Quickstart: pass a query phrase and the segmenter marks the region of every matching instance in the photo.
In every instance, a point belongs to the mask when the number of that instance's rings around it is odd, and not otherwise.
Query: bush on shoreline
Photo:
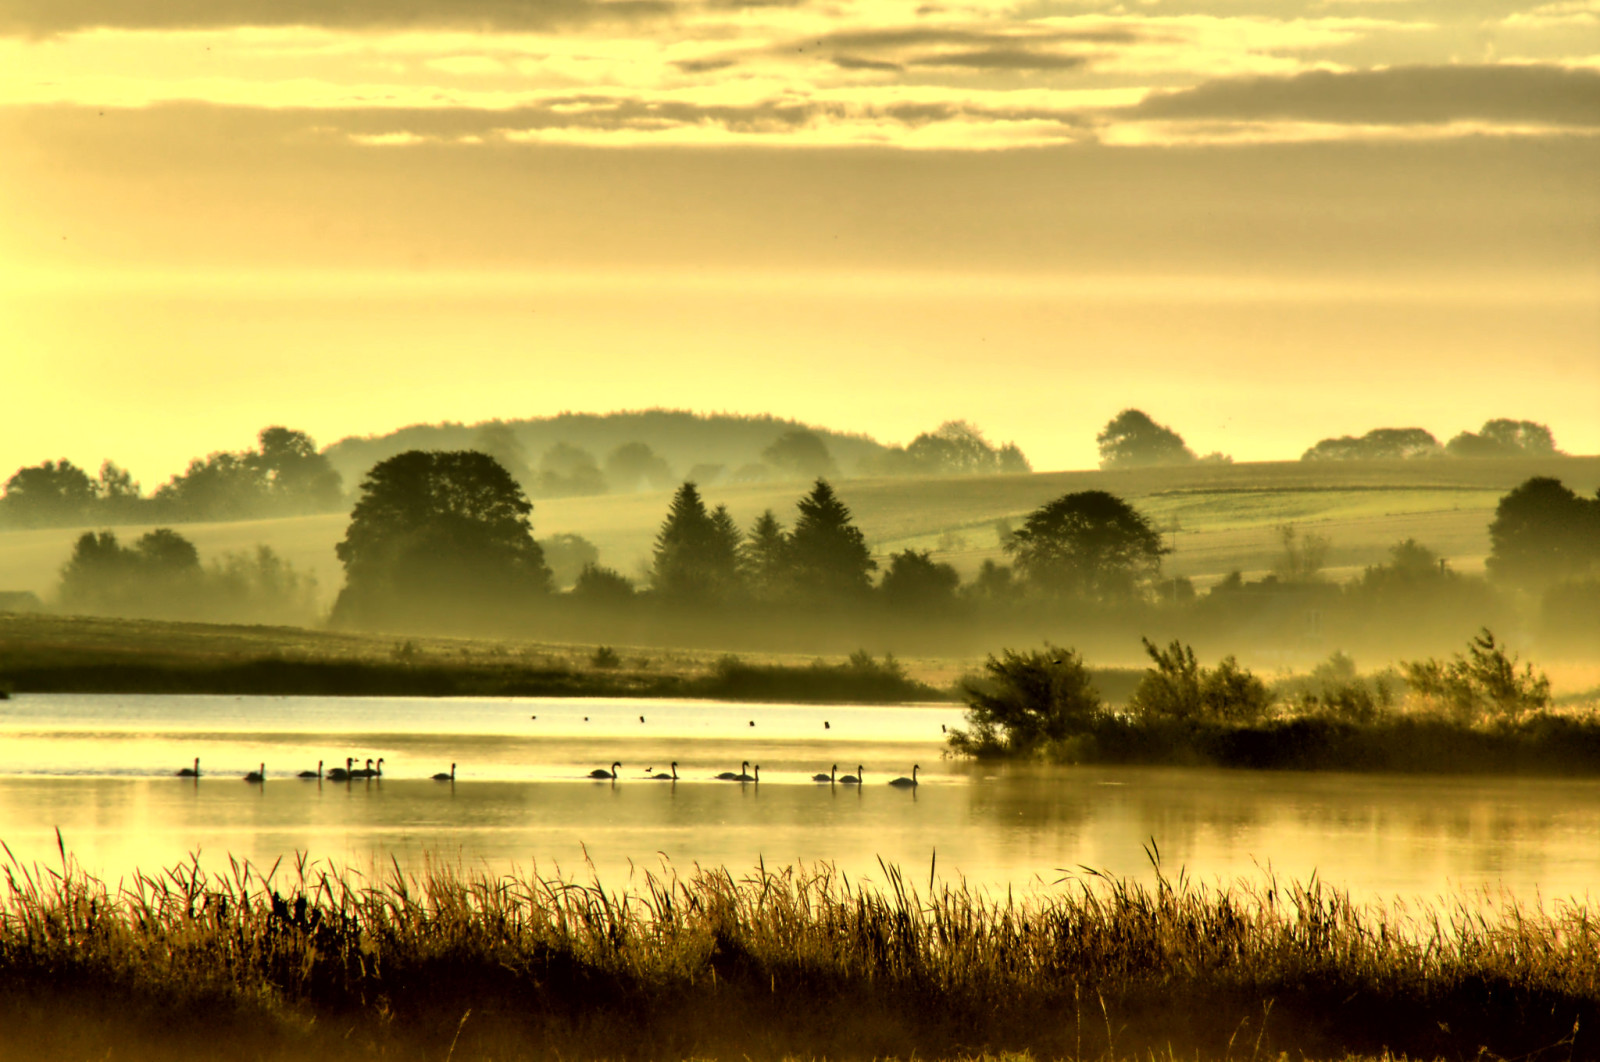
[[[82,873],[64,853],[60,869],[4,865],[9,893],[0,900],[0,1020],[30,1060],[92,1057],[161,1058],[225,1043],[235,1057],[284,1058],[336,1049],[341,1057],[402,1059],[750,1057],[939,1058],[1022,1050],[1044,1058],[1239,1057],[1242,1042],[1264,1057],[1395,1053],[1415,1057],[1518,1057],[1557,1044],[1571,1060],[1600,1055],[1576,1030],[1600,1021],[1600,925],[1584,907],[1558,904],[1551,912],[1473,896],[1445,908],[1363,907],[1329,886],[1265,880],[1219,888],[1158,876],[1152,887],[1089,873],[1019,900],[932,881],[926,896],[897,868],[885,866],[881,886],[854,885],[827,865],[765,869],[737,879],[724,868],[640,876],[623,892],[569,880],[438,870],[374,882],[300,861],[281,874],[233,861],[231,874],[209,875],[195,862],[109,886]]]

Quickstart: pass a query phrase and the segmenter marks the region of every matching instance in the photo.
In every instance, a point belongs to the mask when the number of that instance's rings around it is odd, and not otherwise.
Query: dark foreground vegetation
[[[1075,651],[1052,646],[1029,652],[1006,651],[988,659],[982,674],[965,680],[968,726],[951,731],[948,741],[952,753],[982,758],[1036,757],[1063,763],[1203,765],[1261,769],[1600,775],[1600,712],[1555,708],[1548,678],[1528,664],[1522,666],[1486,629],[1450,660],[1425,659],[1374,676],[1360,677],[1350,659],[1338,653],[1311,673],[1270,687],[1230,656],[1211,667],[1201,666],[1192,648],[1176,641],[1164,649],[1145,642],[1152,663],[1125,700],[1103,701],[1099,681]]]
[[[951,699],[952,694],[913,678],[893,656],[877,658],[860,651],[842,661],[778,662],[598,646],[545,645],[457,639],[402,639],[278,628],[96,618],[0,614],[0,690],[21,693],[68,692],[295,695],[628,697],[668,697],[797,702],[901,703]]]
[[[1153,887],[1086,874],[1025,901],[931,881],[927,896],[892,867],[880,886],[862,887],[825,866],[766,870],[736,880],[724,869],[638,879],[628,892],[534,876],[496,877],[445,870],[376,882],[303,864],[265,876],[242,864],[219,878],[189,864],[110,887],[81,873],[65,855],[59,869],[7,865],[9,892],[0,905],[0,1019],[8,1048],[29,1059],[216,1057],[276,1059],[335,1053],[340,1057],[406,1059],[625,1058],[941,1058],[1023,1050],[1043,1059],[1327,1057],[1394,1052],[1418,1058],[1600,1058],[1600,925],[1586,908],[1561,904],[1548,911],[1465,897],[1448,910],[1364,908],[1328,885],[1272,881],[1217,889],[1160,877]]]

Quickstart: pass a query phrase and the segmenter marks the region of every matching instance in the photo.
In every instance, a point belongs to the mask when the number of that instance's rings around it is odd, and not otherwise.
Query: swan
[[[888,784],[892,786],[906,788],[915,787],[919,785],[916,776],[919,769],[919,765],[914,765],[912,774],[909,778],[902,776],[891,780]]]
[[[754,782],[759,783],[759,774],[760,766],[758,764],[754,766],[754,775],[748,774],[742,774],[737,780],[744,782]]]
[[[433,775],[431,780],[440,781],[448,781],[452,782],[455,780],[456,764],[452,763],[449,773],[440,772]]]
[[[349,772],[350,778],[368,778],[373,776],[373,760],[369,757],[365,762],[365,768],[361,769],[356,769]]]
[[[658,773],[648,776],[653,780],[663,780],[678,781],[677,769],[678,763],[674,760],[671,765],[671,774],[662,773]]]
[[[324,761],[319,760],[317,768],[315,772],[307,770],[298,773],[298,777],[304,779],[321,779]]]
[[[593,769],[587,777],[598,780],[615,780],[618,776],[616,772],[621,765],[620,763],[613,763],[609,772],[603,769]]]
[[[263,762],[259,767],[257,771],[251,772],[244,776],[245,781],[253,783],[259,783],[265,781],[264,766]]]
[[[819,773],[812,776],[813,782],[827,782],[832,783],[835,779],[838,764],[834,764],[829,773],[825,774]]]
[[[191,777],[198,778],[200,775],[199,762],[199,758],[196,757],[192,768],[187,767],[175,772],[175,776],[182,777]]]
[[[741,771],[737,774],[730,771],[721,772],[714,777],[718,780],[743,780],[747,775],[749,765],[748,761],[742,761],[741,766]]]
[[[838,779],[839,783],[844,784],[862,784],[864,773],[862,766],[858,765],[856,775],[847,775]]]
[[[337,781],[347,781],[356,776],[357,772],[353,773],[351,769],[353,762],[353,757],[347,757],[344,768],[337,767],[330,769],[327,775],[328,780]]]

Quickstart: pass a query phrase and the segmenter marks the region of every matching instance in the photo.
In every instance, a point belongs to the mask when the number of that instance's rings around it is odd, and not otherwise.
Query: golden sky
[[[900,442],[949,418],[968,417],[1050,469],[1093,465],[1095,431],[1122,407],[1137,406],[1183,433],[1194,448],[1249,459],[1293,458],[1322,436],[1417,424],[1444,438],[1495,415],[1543,420],[1571,453],[1600,448],[1600,0],[1173,0],[944,3],[930,0],[0,0],[0,339],[8,413],[0,421],[0,472],[60,456],[92,468],[110,456],[152,489],[200,452],[244,447],[269,422],[307,429],[322,442],[414,423],[654,406],[774,413]]]

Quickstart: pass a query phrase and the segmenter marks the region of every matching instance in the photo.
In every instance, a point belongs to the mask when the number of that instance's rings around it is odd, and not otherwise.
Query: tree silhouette
[[[259,448],[256,454],[246,456],[246,462],[254,464],[264,475],[267,489],[279,507],[298,512],[327,512],[339,508],[344,500],[342,479],[326,456],[319,452],[313,439],[305,433],[278,426],[264,428],[258,435]]]
[[[1478,433],[1463,432],[1451,439],[1446,448],[1450,455],[1469,458],[1486,458],[1532,456],[1553,456],[1558,454],[1551,431],[1547,426],[1532,421],[1497,418],[1486,422]]]
[[[21,527],[59,526],[79,523],[88,517],[97,498],[96,484],[87,473],[66,459],[56,462],[46,461],[36,466],[21,468],[7,480],[0,508],[6,523]]]
[[[1167,427],[1158,424],[1139,409],[1125,409],[1112,419],[1096,437],[1101,458],[1100,465],[1104,469],[1140,467],[1192,463],[1197,457],[1185,444],[1181,436]]]
[[[685,482],[675,493],[655,544],[652,582],[657,592],[667,597],[700,602],[720,600],[731,595],[738,588],[738,531],[724,509],[719,508],[717,516],[708,513],[695,483]]]
[[[1132,597],[1159,569],[1159,558],[1166,552],[1159,535],[1146,518],[1121,499],[1102,490],[1066,494],[1030,514],[1004,547],[1014,558],[1017,571],[1029,586],[1046,594],[1106,600]]]
[[[791,430],[781,435],[761,452],[763,460],[784,475],[796,478],[822,477],[837,474],[837,469],[826,445],[822,439],[812,432],[803,430]]]
[[[473,451],[430,452],[409,451],[379,463],[368,472],[344,539],[335,549],[345,568],[346,584],[335,607],[335,620],[363,624],[388,620],[393,613],[414,618],[471,607],[477,612],[506,613],[521,608],[549,590],[550,573],[528,522],[532,507],[511,475],[488,455]]]
[[[1537,590],[1566,578],[1587,574],[1600,565],[1600,491],[1594,499],[1584,499],[1552,477],[1532,477],[1501,498],[1490,526],[1491,553],[1485,565],[1496,580]]]
[[[787,593],[791,577],[792,561],[789,537],[770,509],[763,512],[754,523],[740,549],[740,556],[745,582],[753,596],[759,600],[777,600]]]
[[[876,568],[863,534],[852,522],[850,510],[839,500],[826,480],[818,478],[812,491],[798,502],[799,516],[790,539],[793,587],[798,597],[821,601],[845,599],[866,595],[871,589],[871,574]]]
[[[634,441],[623,444],[612,450],[605,459],[605,474],[611,489],[621,492],[630,492],[645,489],[662,490],[672,486],[672,473],[668,463],[643,442]]]
[[[956,601],[955,593],[959,584],[959,575],[951,565],[934,561],[930,551],[917,551],[909,548],[891,556],[889,568],[885,572],[879,589],[890,608],[900,612],[926,614],[949,610]]]

